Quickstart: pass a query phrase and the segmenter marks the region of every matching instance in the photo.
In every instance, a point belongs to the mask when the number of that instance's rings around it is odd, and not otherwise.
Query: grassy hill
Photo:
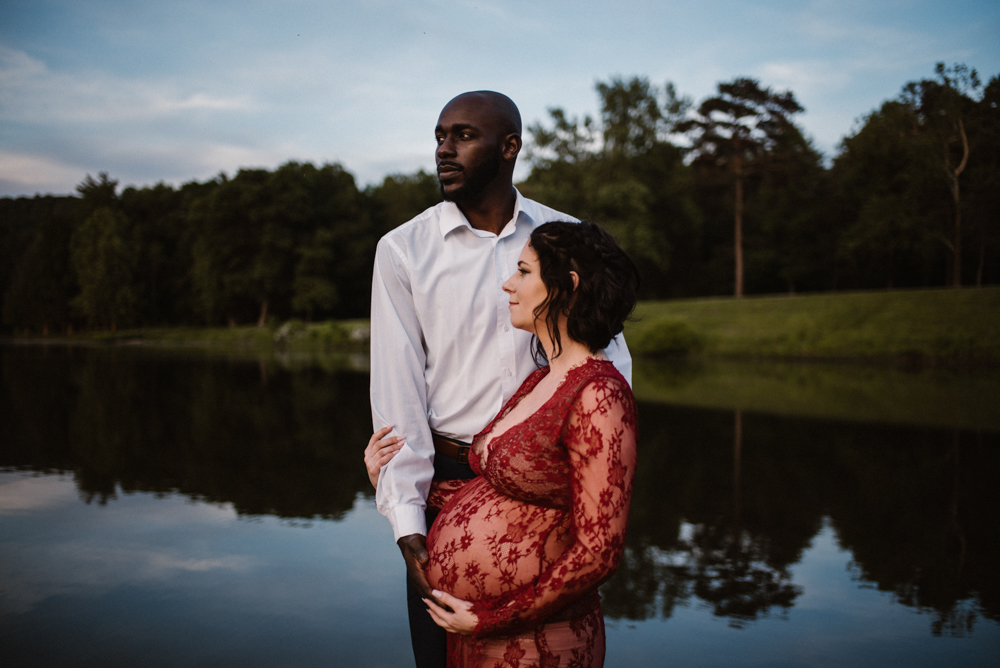
[[[636,312],[637,321],[626,326],[626,337],[635,353],[698,353],[709,356],[912,362],[924,361],[969,364],[1000,364],[1000,287],[981,288],[913,290],[735,298],[718,298],[639,303]]]

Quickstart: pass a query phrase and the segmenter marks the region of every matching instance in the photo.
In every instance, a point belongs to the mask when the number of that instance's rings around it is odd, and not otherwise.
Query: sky
[[[342,164],[363,187],[391,174],[433,169],[433,128],[441,108],[454,94],[486,88],[506,93],[519,105],[525,125],[548,120],[548,108],[561,107],[571,116],[600,115],[595,82],[642,75],[659,87],[668,81],[696,102],[712,94],[719,82],[750,75],[775,90],[791,90],[805,110],[796,120],[828,160],[859,119],[899,93],[905,82],[933,77],[935,62],[964,63],[978,70],[984,82],[1000,72],[1000,3],[993,0],[837,0],[752,2],[733,0],[671,1],[501,0],[196,0],[4,0],[0,6],[0,196],[71,193],[87,174],[106,172],[123,186],[202,181],[246,167],[274,168],[290,160]],[[523,159],[515,178],[528,174]]]

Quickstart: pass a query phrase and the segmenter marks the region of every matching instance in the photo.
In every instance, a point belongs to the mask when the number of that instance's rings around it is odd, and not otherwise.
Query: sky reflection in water
[[[407,665],[411,662],[403,603],[402,568],[388,523],[375,512],[357,456],[369,423],[364,374],[325,372],[315,367],[291,371],[273,365],[139,350],[61,350],[0,346],[0,511],[0,640],[7,665]],[[996,586],[990,574],[997,561],[997,435],[741,415],[742,440],[736,448],[733,412],[686,409],[643,403],[640,463],[626,565],[604,590],[609,623],[608,665],[992,665],[1000,642]]]

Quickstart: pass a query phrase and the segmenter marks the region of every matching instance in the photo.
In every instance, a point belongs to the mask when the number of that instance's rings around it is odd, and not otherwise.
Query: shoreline
[[[753,296],[738,299],[726,297],[640,302],[624,333],[630,349],[636,357],[745,362],[789,362],[828,365],[878,366],[905,369],[938,368],[967,369],[1000,367],[1000,285],[981,288],[901,290]],[[155,346],[272,352],[361,353],[369,350],[370,320],[360,319],[305,323],[295,319],[266,327],[155,327],[82,331],[71,334],[0,336],[0,343],[72,345]]]

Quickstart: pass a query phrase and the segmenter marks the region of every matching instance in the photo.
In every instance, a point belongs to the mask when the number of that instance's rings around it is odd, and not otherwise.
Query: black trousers
[[[416,587],[407,574],[407,604],[412,647],[414,653],[416,668],[444,668],[446,664],[446,632],[434,623],[427,610]],[[468,464],[461,464],[455,459],[442,455],[436,455],[434,459],[434,477],[441,480],[470,479],[476,475]],[[427,510],[426,515],[428,530],[438,515],[438,510]]]

